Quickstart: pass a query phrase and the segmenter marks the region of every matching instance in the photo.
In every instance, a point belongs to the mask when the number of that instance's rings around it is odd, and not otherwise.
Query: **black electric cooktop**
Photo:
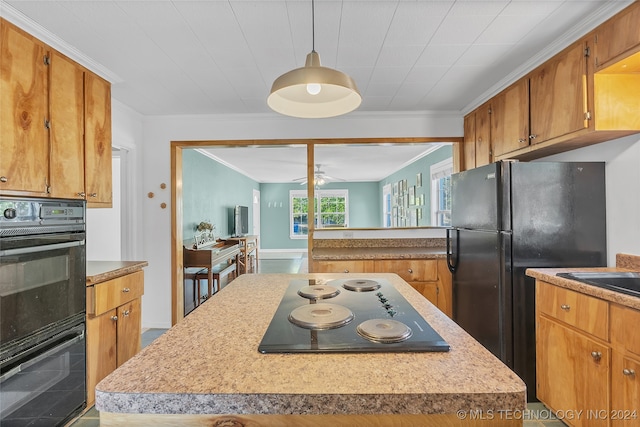
[[[261,353],[316,353],[373,352],[449,352],[449,346],[442,338],[388,281],[381,279],[352,279],[346,278],[326,281],[297,279],[291,281],[258,348]]]

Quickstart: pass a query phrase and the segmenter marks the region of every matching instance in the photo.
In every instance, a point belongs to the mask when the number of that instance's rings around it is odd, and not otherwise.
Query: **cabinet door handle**
[[[88,193],[90,194],[87,196],[92,197],[94,198],[97,197],[97,193],[93,192],[95,193]]]
[[[130,310],[126,309],[128,310],[124,310],[122,314],[126,317],[127,316],[129,316],[130,312]]]
[[[78,191],[77,196],[81,197],[85,197],[86,195],[86,193],[84,192],[79,192]]]
[[[130,292],[130,288],[126,287],[122,289],[123,294],[124,293],[128,293]]]
[[[519,143],[523,143],[527,140],[524,138],[519,138],[518,141]]]
[[[0,176],[0,182],[6,183],[8,180],[9,179],[5,176]]]
[[[536,134],[531,134],[530,136],[529,134],[529,139],[532,140],[536,139],[538,135]]]
[[[350,270],[346,269],[345,268],[344,273],[349,273],[349,271]]]
[[[623,370],[623,374],[626,376],[635,376],[635,370],[631,369],[624,368]]]
[[[596,361],[600,361],[600,360],[602,357],[602,353],[597,351],[592,351],[591,354],[592,358]]]
[[[409,271],[407,272],[412,274],[413,272],[414,271],[410,268],[407,270]]]
[[[562,304],[560,307],[561,309],[565,311],[569,311],[571,307],[569,306],[571,305],[566,304]]]
[[[116,315],[112,316],[111,319],[112,321],[116,321],[118,320],[118,316]]]

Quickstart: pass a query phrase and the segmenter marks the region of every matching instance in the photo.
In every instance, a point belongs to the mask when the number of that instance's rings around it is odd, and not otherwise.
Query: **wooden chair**
[[[204,268],[196,267],[188,267],[184,269],[184,284],[186,289],[187,281],[191,281],[194,298],[194,309],[198,307],[203,300],[203,297],[201,291],[201,280],[207,280],[208,276],[208,269]],[[186,297],[185,295],[184,308],[185,314],[187,311],[187,306]]]

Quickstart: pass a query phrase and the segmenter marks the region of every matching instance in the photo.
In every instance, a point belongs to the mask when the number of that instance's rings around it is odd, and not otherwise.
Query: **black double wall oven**
[[[2,197],[0,201],[0,312],[0,426],[63,425],[86,407],[86,352],[85,329],[86,301],[85,202],[78,200],[35,199]]]

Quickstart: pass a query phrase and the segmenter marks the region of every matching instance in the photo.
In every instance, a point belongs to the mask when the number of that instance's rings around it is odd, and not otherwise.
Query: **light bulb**
[[[316,95],[320,93],[321,89],[321,85],[318,83],[308,83],[306,87],[307,92],[311,95]]]

